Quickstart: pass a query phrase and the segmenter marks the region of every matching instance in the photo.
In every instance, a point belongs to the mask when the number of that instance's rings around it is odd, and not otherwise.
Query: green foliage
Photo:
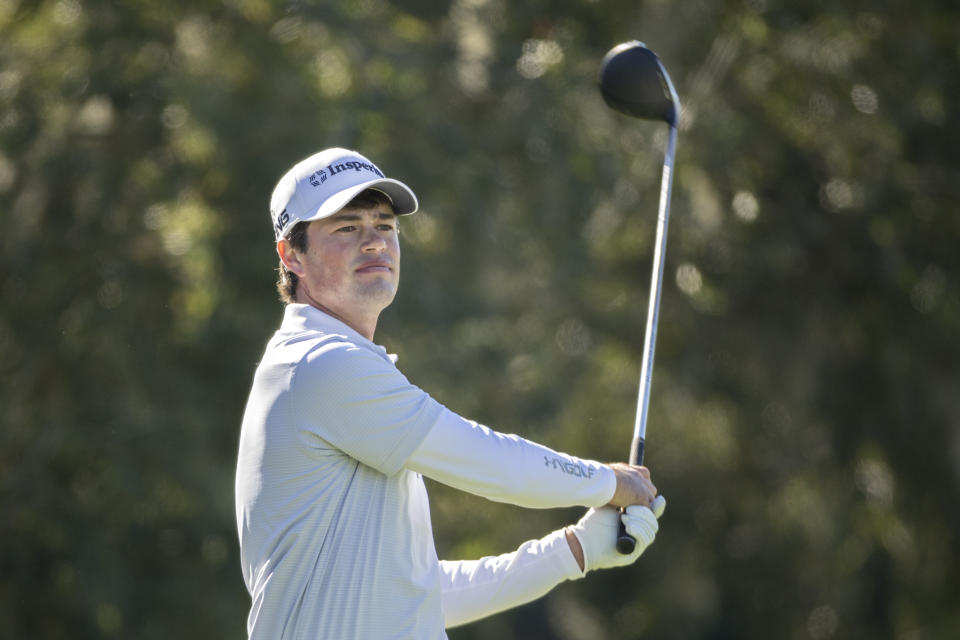
[[[329,145],[357,148],[418,191],[423,211],[403,222],[404,274],[400,297],[382,318],[377,340],[398,353],[407,376],[459,413],[575,454],[603,460],[625,458],[633,420],[665,126],[626,119],[604,107],[595,86],[600,58],[616,42],[639,37],[664,59],[684,103],[646,461],[670,504],[657,542],[636,566],[562,586],[541,602],[450,632],[452,638],[945,638],[960,626],[958,537],[960,485],[958,185],[958,14],[948,2],[863,7],[806,2],[506,2],[502,0],[310,2],[0,1],[0,207],[3,217],[0,329],[0,637],[216,638],[242,636],[248,602],[240,577],[232,500],[233,465],[243,400],[263,344],[279,320],[267,203],[274,181],[296,160]],[[431,485],[437,545],[446,558],[499,553],[579,517],[578,510],[530,513]]]

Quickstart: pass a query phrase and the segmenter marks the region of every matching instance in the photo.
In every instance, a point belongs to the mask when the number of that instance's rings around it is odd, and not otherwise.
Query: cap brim
[[[416,212],[418,208],[418,201],[412,190],[400,181],[388,178],[369,181],[350,187],[339,192],[327,199],[313,215],[302,219],[302,221],[312,221],[322,219],[335,214],[345,207],[354,197],[366,189],[375,189],[382,192],[391,199],[394,211],[398,215],[408,215]]]

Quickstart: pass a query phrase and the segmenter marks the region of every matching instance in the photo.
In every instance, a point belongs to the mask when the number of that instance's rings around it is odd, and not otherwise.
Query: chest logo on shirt
[[[555,457],[544,456],[545,466],[561,471],[569,475],[586,478],[591,478],[595,470],[587,467],[581,464],[565,461]]]

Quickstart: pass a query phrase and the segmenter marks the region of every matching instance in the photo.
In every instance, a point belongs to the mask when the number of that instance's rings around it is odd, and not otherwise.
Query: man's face
[[[374,314],[374,318],[393,301],[399,282],[400,252],[396,217],[387,204],[379,204],[373,209],[345,209],[330,217],[309,223],[307,230],[307,247],[305,252],[297,252],[303,268],[298,292],[308,299],[299,301],[314,304],[349,322]]]

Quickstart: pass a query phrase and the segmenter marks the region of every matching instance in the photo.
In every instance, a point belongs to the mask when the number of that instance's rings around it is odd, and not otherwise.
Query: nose
[[[386,241],[373,225],[364,227],[361,248],[362,252],[377,253],[385,251],[387,247]]]

